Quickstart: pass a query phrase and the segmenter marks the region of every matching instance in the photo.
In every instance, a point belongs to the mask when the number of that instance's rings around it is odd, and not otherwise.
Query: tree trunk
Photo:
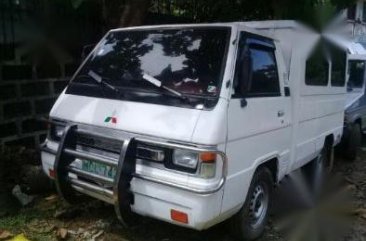
[[[285,8],[286,5],[284,0],[272,0],[273,17],[273,19],[282,19],[284,14]]]
[[[101,0],[101,10],[106,30],[108,30],[112,28],[115,28],[120,26],[119,22],[120,22],[122,11],[123,13],[123,7],[124,5],[122,0]]]
[[[136,26],[142,25],[148,12],[150,6],[151,0],[127,0],[124,7],[120,20],[119,24],[121,27]]]

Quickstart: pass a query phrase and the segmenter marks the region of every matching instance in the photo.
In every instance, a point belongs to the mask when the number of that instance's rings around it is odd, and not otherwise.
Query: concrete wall
[[[50,110],[57,97],[66,86],[72,74],[78,65],[70,64],[61,68],[49,69],[35,68],[29,65],[0,65],[0,149],[7,145],[15,145],[24,146],[32,148],[38,148],[39,144],[45,139],[47,131],[46,132],[47,125],[40,119],[47,118]]]

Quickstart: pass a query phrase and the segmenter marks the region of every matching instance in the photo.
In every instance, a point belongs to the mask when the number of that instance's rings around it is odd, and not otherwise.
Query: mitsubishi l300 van
[[[320,170],[329,164],[331,150],[339,141],[342,134],[346,86],[344,82],[335,82],[331,75],[331,56],[320,51],[320,55],[315,51],[321,36],[294,21],[265,21],[215,24],[149,26],[111,30],[99,43],[76,72],[67,87],[57,100],[50,113],[51,126],[48,137],[42,148],[43,170],[55,181],[59,194],[69,203],[78,203],[86,195],[114,205],[118,217],[125,225],[134,222],[137,216],[147,216],[196,230],[203,230],[230,218],[233,234],[242,240],[253,240],[261,235],[267,222],[272,196],[273,187],[286,175],[297,169],[310,164]]]

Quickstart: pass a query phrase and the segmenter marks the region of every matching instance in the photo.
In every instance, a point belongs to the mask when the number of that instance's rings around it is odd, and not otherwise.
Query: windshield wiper
[[[106,82],[103,78],[103,77],[94,72],[95,71],[90,70],[88,73],[88,77],[89,76],[98,83],[105,86],[111,90],[119,94],[120,96],[122,93],[122,92],[114,86]]]
[[[156,78],[146,73],[144,73],[142,77],[142,78],[155,86],[163,89],[173,94],[183,100],[188,101],[189,99],[181,93],[162,84],[162,82]]]

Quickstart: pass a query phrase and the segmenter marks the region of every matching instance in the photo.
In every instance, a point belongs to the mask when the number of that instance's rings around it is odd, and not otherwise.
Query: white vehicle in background
[[[100,42],[77,71],[69,84],[55,104],[50,114],[52,124],[48,138],[42,148],[42,158],[44,171],[55,180],[60,195],[70,203],[79,202],[82,193],[114,205],[117,215],[122,222],[128,224],[134,221],[137,214],[154,218],[192,229],[203,230],[230,218],[233,233],[242,240],[253,240],[261,235],[267,222],[273,187],[287,174],[310,163],[320,173],[330,162],[329,157],[334,145],[338,144],[342,135],[346,90],[345,82],[336,82],[331,77],[331,55],[322,51],[316,51],[321,36],[292,21],[266,21],[256,22],[213,24],[148,26],[111,30]]]
[[[366,128],[366,100],[365,89],[366,67],[366,50],[361,44],[348,40],[341,36],[328,34],[327,38],[335,44],[343,54],[342,58],[342,64],[339,65],[339,69],[343,69],[340,74],[346,79],[347,85],[347,92],[345,106],[345,111],[344,128],[342,140],[339,146],[339,154],[343,155],[347,160],[351,161],[355,160],[359,149],[362,143],[362,135]]]
[[[345,126],[344,133],[342,139],[341,146],[346,158],[351,161],[355,160],[357,156],[358,151],[362,144],[362,136],[366,128],[366,100],[365,89],[366,57],[366,53],[361,55],[349,55],[347,65],[347,79],[348,77],[347,86],[347,98],[345,112]]]

